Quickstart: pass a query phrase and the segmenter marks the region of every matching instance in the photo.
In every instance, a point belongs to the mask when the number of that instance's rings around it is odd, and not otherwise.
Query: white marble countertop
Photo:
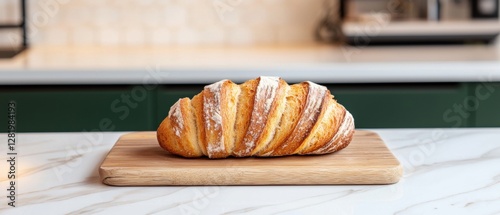
[[[500,81],[500,44],[484,45],[442,46],[343,47],[328,45],[309,44],[303,45],[220,47],[113,47],[34,46],[12,59],[0,59],[0,85],[40,84],[183,84],[211,83],[225,78],[240,82],[262,75],[280,76],[289,82],[309,80],[321,83],[359,83],[402,82],[471,82]]]
[[[235,186],[185,187],[181,186],[165,187],[114,187],[101,184],[98,175],[98,167],[116,140],[123,132],[101,133],[18,133],[17,182],[16,208],[10,208],[4,196],[0,206],[0,213],[9,214],[37,214],[42,213],[59,214],[78,213],[124,214],[297,214],[351,214],[500,214],[500,128],[478,128],[476,129],[378,129],[373,131],[378,132],[404,166],[404,176],[399,183],[391,185],[333,186]],[[7,165],[1,165],[1,196],[7,195]],[[2,144],[2,159],[6,160],[6,144]],[[0,142],[7,143],[7,134],[0,134]]]

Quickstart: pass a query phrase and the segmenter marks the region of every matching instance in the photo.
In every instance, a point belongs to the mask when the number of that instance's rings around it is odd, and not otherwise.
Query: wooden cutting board
[[[338,152],[326,155],[304,156],[290,156],[270,158],[232,158],[212,160],[206,158],[188,159],[173,155],[161,149],[156,139],[156,132],[137,132],[123,135],[112,148],[99,169],[100,177],[103,183],[108,185],[123,186],[181,185],[286,185],[321,184],[389,184],[398,182],[403,172],[400,164],[376,133],[369,131],[357,130],[352,141],[348,147]]]

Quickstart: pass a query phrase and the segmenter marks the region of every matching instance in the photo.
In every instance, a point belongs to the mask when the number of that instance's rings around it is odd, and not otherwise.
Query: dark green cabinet
[[[490,83],[478,83],[473,86],[475,87],[470,89],[470,96],[467,102],[470,108],[474,110],[477,109],[475,116],[476,119],[475,124],[476,127],[500,127],[500,83]]]
[[[9,101],[15,101],[17,105],[17,131],[21,132],[62,131],[118,131],[155,130],[160,122],[166,117],[170,108],[179,98],[186,97],[191,98],[202,90],[204,85],[161,85],[150,88],[139,85],[134,86],[126,85],[104,86],[0,86],[0,114],[4,113],[6,117],[0,118],[0,132],[5,132],[7,128],[7,105]],[[325,84],[332,92],[338,101],[342,104],[354,115],[357,128],[400,128],[500,126],[500,83],[424,83],[422,84]]]
[[[143,89],[132,86],[38,86],[24,87],[19,86],[15,87],[2,87],[0,91],[0,113],[7,113],[7,105],[9,101],[16,101],[17,131],[24,132],[35,132],[46,131],[50,132],[61,131],[71,131],[75,132],[84,131],[117,131],[140,130],[149,130],[153,129],[153,118],[150,117],[150,113],[154,105],[150,93]],[[6,122],[2,120],[0,121],[4,126],[0,127],[2,132],[6,132]]]
[[[376,84],[354,85],[327,85],[339,103],[343,104],[353,115],[355,119],[356,127],[361,128],[388,128],[443,127],[462,127],[469,126],[472,119],[469,117],[461,119],[460,124],[453,120],[453,106],[467,96],[468,85],[457,83],[437,83],[435,84]]]

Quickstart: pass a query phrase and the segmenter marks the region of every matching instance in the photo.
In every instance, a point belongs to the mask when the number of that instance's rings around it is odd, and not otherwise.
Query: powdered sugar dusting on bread
[[[256,142],[262,133],[262,129],[256,130],[261,125],[266,125],[267,121],[272,105],[275,100],[280,80],[278,77],[261,76],[256,91],[254,101],[254,105],[252,113],[252,119],[251,124],[248,129],[247,134],[243,140],[246,147],[244,153],[250,153],[255,147]],[[256,105],[255,104],[263,105],[263,107]]]
[[[350,131],[354,129],[354,120],[350,112],[346,110],[345,115],[341,124],[337,132],[334,136],[329,142],[319,149],[317,150],[312,152],[311,154],[323,154],[336,151],[339,144],[338,141],[342,139],[344,139],[352,132]],[[331,146],[332,144],[338,144],[332,147]]]
[[[308,81],[309,87],[309,91],[307,95],[307,98],[305,106],[300,119],[298,123],[298,131],[302,133],[307,129],[313,126],[318,114],[321,110],[321,106],[325,97],[327,91],[326,87]],[[305,127],[305,124],[308,124],[312,126]],[[312,121],[313,123],[307,123]]]
[[[309,91],[304,112],[308,115],[306,116],[307,120],[315,120],[315,116],[314,112],[320,112],[321,110],[321,106],[325,97],[325,95],[327,91],[326,87],[317,84],[309,81],[306,82],[309,84]]]
[[[346,141],[348,136],[352,135],[352,132],[353,134],[355,128],[354,125],[354,119],[350,112],[346,110],[346,114],[347,118],[348,119],[344,120],[345,126],[340,128],[339,131],[341,138],[340,136],[340,140],[345,141]],[[335,146],[337,147],[333,150],[327,152],[333,152],[339,150],[336,148],[340,145],[344,145],[345,143],[346,142],[342,142],[339,144]]]
[[[307,81],[307,93],[304,105],[301,112],[298,120],[294,126],[293,130],[286,140],[281,143],[276,148],[273,152],[274,155],[286,155],[296,150],[300,146],[310,133],[311,129],[313,128],[316,123],[317,119],[321,112],[322,105],[325,97],[328,90],[324,87],[320,85]]]
[[[176,136],[180,137],[181,132],[184,126],[184,123],[181,111],[180,104],[181,100],[179,100],[170,108],[168,116],[169,116],[171,120],[175,122],[175,123],[173,126],[174,132]]]
[[[213,99],[206,97],[204,97],[204,101],[205,123],[207,125],[208,129],[211,129],[212,123],[210,123],[210,120],[213,121],[213,125],[215,128],[219,128],[222,126],[221,105],[221,92],[222,84],[227,80],[223,80],[207,86],[206,85],[205,89],[212,93],[214,97]]]
[[[304,110],[303,117],[305,116],[306,120],[311,121],[315,121],[317,117],[316,115],[321,111],[321,105],[323,102],[323,100],[327,91],[325,87],[312,82],[308,81],[309,85],[309,92],[307,96],[306,106]]]
[[[225,151],[225,147],[224,144],[218,143],[217,144],[213,143],[208,143],[207,146],[207,153],[209,156],[210,158],[213,154],[223,152]]]
[[[216,83],[206,86],[203,88],[213,94],[213,98],[204,97],[203,109],[204,113],[204,122],[206,126],[206,132],[214,132],[221,131],[222,127],[221,103],[222,91],[221,89],[224,82],[228,80],[222,80]],[[220,137],[216,138],[221,142],[208,143],[207,152],[210,157],[212,154],[225,151],[224,140],[224,136],[220,133]]]
[[[259,99],[264,99],[265,101],[265,108],[264,112],[267,114],[270,110],[272,104],[275,99],[277,90],[279,85],[279,77],[274,77],[262,76],[261,75],[259,84],[257,89],[256,100]],[[265,98],[260,98],[263,94]],[[264,92],[260,94],[259,95],[259,91]]]

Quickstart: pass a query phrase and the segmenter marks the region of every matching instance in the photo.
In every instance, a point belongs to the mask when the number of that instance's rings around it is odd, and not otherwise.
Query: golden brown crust
[[[207,155],[211,158],[219,158],[226,157],[226,150],[223,141],[222,113],[221,106],[218,104],[223,104],[225,99],[221,96],[227,91],[226,87],[227,85],[223,84],[228,80],[224,80],[213,84],[206,86],[203,91],[203,124],[205,128],[206,139],[206,143]]]
[[[211,158],[224,158],[230,156],[242,157],[255,156],[280,156],[296,154],[323,154],[337,151],[347,146],[351,141],[354,131],[354,120],[349,112],[341,105],[336,102],[330,93],[325,87],[309,82],[304,82],[289,86],[283,79],[271,77],[262,77],[237,85],[227,79],[207,86],[203,91],[191,100],[187,98],[181,99],[172,107],[168,115],[158,128],[157,135],[160,146],[171,153],[187,157],[194,157],[207,156]]]
[[[278,127],[280,123],[284,113],[286,106],[286,97],[290,89],[289,85],[283,80],[279,78],[278,88],[276,91],[276,95],[270,107],[270,111],[264,115],[268,115],[267,120],[257,141],[256,146],[250,155],[255,155],[268,146],[275,136]]]
[[[168,138],[173,135],[173,129],[171,129],[170,122],[170,118],[167,117],[162,121],[157,130],[157,138],[161,147],[166,150],[174,154],[179,154],[181,153],[179,149],[178,150],[178,145],[176,140],[172,138]]]
[[[316,123],[321,111],[323,102],[325,98],[327,92],[326,88],[312,83],[310,82],[306,82],[307,86],[307,96],[301,111],[298,115],[299,119],[287,139],[276,148],[271,155],[274,156],[280,156],[294,154],[295,150],[302,144],[305,138],[309,135],[311,130]]]
[[[178,131],[180,131],[183,135],[176,133],[175,134],[178,139],[180,146],[186,154],[190,157],[199,157],[203,155],[203,154],[198,144],[197,131],[195,123],[195,114],[191,110],[192,106],[191,105],[191,99],[185,98],[180,100],[180,105],[181,115],[184,120],[182,123],[182,129]],[[174,117],[171,122],[175,122]],[[175,129],[174,132],[178,132]],[[180,121],[176,123],[181,123]]]
[[[201,157],[203,154],[198,144],[197,131],[195,124],[194,125],[195,118],[194,114],[191,110],[191,101],[187,98],[183,98],[173,105],[169,114],[169,115],[160,125],[157,132],[158,139],[161,146],[169,151],[174,151],[186,157]]]
[[[346,110],[341,122],[339,123],[338,130],[332,139],[326,143],[321,147],[314,151],[310,152],[310,154],[322,154],[331,153],[339,150],[347,146],[350,142],[354,133],[354,120],[351,114]]]
[[[247,135],[249,127],[251,123],[251,118],[253,110],[254,109],[246,107],[254,107],[254,100],[257,87],[259,83],[259,79],[252,79],[240,85],[241,92],[240,97],[238,103],[238,113],[236,117],[235,127],[234,128],[237,132],[235,136],[235,143],[232,155],[236,157],[241,157],[246,150],[245,139],[248,139]]]
[[[191,102],[192,109],[194,113],[196,124],[198,141],[198,145],[202,152],[204,156],[208,156],[208,154],[206,150],[207,146],[205,129],[203,117],[203,92],[202,92],[193,97],[193,98]]]
[[[323,101],[324,103],[322,106],[320,115],[319,116],[317,122],[312,129],[309,135],[303,142],[301,146],[295,150],[294,154],[307,154],[323,146],[327,142],[333,138],[338,129],[339,118],[343,117],[344,109],[337,108],[336,101],[334,100],[332,95],[328,92]]]
[[[241,91],[238,85],[230,81],[229,81],[227,85],[227,89],[222,96],[225,100],[222,100],[221,107],[223,123],[223,142],[225,146],[226,151],[225,152],[225,156],[228,156],[232,154],[235,143],[235,136],[237,131],[234,127],[236,119],[237,111],[237,104]]]
[[[248,117],[248,126],[242,140],[237,141],[237,145],[232,154],[237,157],[247,157],[252,155],[267,145],[272,138],[273,131],[280,119],[284,108],[282,101],[284,98],[287,84],[282,79],[271,77],[261,77],[257,79],[257,83],[252,85],[250,89],[254,92],[252,97],[247,98],[253,101],[253,108],[246,108],[249,106],[240,105],[238,110],[244,114],[242,117]],[[249,111],[251,113],[245,113]]]
[[[203,123],[205,127],[206,141],[206,149],[208,157],[213,158],[223,158],[231,155],[234,144],[234,124],[236,112],[236,104],[239,94],[239,86],[228,80],[223,80],[207,86],[203,89]]]
[[[308,84],[304,82],[290,86],[290,90],[288,95],[286,97],[286,106],[283,115],[277,128],[276,127],[275,136],[267,146],[256,155],[260,156],[275,156],[276,152],[289,137],[292,133],[297,123],[300,119],[300,114],[303,110],[304,105],[307,98],[307,94]]]
[[[179,139],[175,134],[176,129],[179,132],[176,127],[174,127],[177,123],[173,122],[172,118],[170,117],[166,117],[162,122],[159,127],[157,131],[157,136],[160,146],[166,150],[174,154],[179,154],[185,156],[186,158],[189,154],[185,153],[182,147],[179,142]],[[181,100],[180,100],[173,106],[172,107],[169,116],[170,116],[174,109],[179,106]]]

